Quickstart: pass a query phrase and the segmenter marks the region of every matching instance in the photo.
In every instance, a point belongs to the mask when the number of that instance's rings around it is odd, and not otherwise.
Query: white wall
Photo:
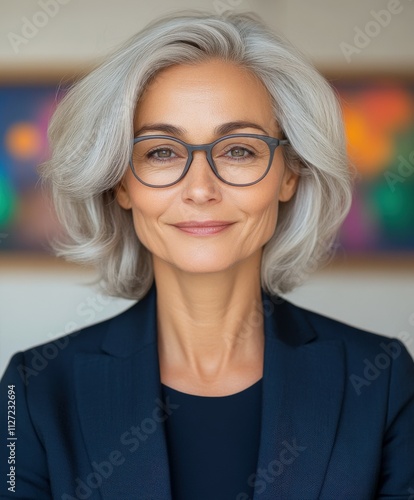
[[[78,70],[87,69],[90,64],[138,30],[151,19],[169,10],[196,8],[213,11],[227,5],[231,9],[256,11],[272,26],[282,32],[304,51],[320,68],[340,75],[370,70],[414,72],[414,0],[408,0],[257,0],[173,0],[154,0],[150,2],[141,0],[18,0],[0,3],[0,80],[22,75],[30,81],[46,73],[68,77]],[[102,305],[93,289],[82,285],[88,277],[84,272],[51,267],[35,266],[18,270],[15,265],[8,268],[0,265],[0,374],[12,353],[62,335],[66,331],[108,317],[129,306],[128,301],[114,300]],[[338,270],[320,274],[289,296],[292,301],[360,327],[404,340],[414,356],[414,268],[412,264],[405,268],[383,270],[378,268]],[[358,29],[371,31],[372,36],[356,42],[367,46],[359,49],[353,41]],[[355,51],[348,62],[341,48],[342,43],[353,45]],[[382,13],[383,27],[373,18],[384,9],[390,14]],[[30,30],[29,24],[36,22],[45,26]]]
[[[10,70],[19,71],[23,66],[26,72],[32,69],[38,72],[43,68],[59,70],[65,68],[86,66],[137,31],[151,19],[168,11],[186,8],[195,8],[213,12],[225,9],[241,11],[251,10],[259,14],[273,27],[283,32],[320,67],[346,71],[367,70],[371,69],[413,71],[414,2],[410,0],[281,0],[157,0],[146,1],[138,0],[21,0],[17,2],[2,2],[0,6],[0,66],[5,73]],[[341,47],[342,42],[353,45],[355,49],[348,64]],[[368,31],[368,37],[361,36],[356,41],[359,47],[353,43],[358,30]],[[384,9],[381,16],[383,26],[374,18]],[[24,41],[17,42],[13,35],[23,36]],[[42,5],[49,5],[47,15]],[[49,7],[54,3],[57,7]]]
[[[23,265],[20,269],[18,262],[13,262],[8,268],[0,267],[0,373],[2,373],[11,355],[19,350],[26,349],[40,343],[49,341],[103,319],[109,317],[126,308],[134,302],[120,299],[104,297],[98,293],[93,286],[88,286],[95,276],[90,272],[86,272],[75,267],[56,267],[45,264]]]
[[[0,266],[0,376],[11,355],[16,352],[59,337],[65,334],[114,315],[132,305],[133,301],[103,297],[89,284],[93,279],[93,273],[74,267],[57,267],[50,265],[25,266],[20,269],[14,264],[7,269]],[[304,285],[285,297],[297,304],[367,330],[397,338],[403,341],[414,357],[414,266],[407,270],[379,271],[374,269],[363,271],[358,268],[341,268],[319,272]]]

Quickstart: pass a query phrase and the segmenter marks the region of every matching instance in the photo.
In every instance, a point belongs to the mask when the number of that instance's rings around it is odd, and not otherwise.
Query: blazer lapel
[[[257,470],[255,475],[251,477],[251,484],[255,486],[254,500],[295,499],[317,499],[322,488],[338,425],[344,389],[344,354],[342,341],[331,340],[314,342],[317,336],[301,311],[279,297],[271,297],[262,292],[265,323],[265,350],[262,407],[262,427]],[[269,307],[272,313],[266,312]]]
[[[156,289],[154,284],[146,296],[124,313],[108,322],[108,330],[100,354],[79,353],[75,360],[76,393],[80,423],[91,466],[103,478],[99,491],[105,500],[120,498],[147,500],[172,500],[167,445],[164,422],[175,409],[174,401],[164,401],[162,397],[157,345],[156,310]],[[334,340],[315,342],[316,334],[301,312],[285,301],[262,292],[263,308],[265,323],[265,347],[260,447],[256,474],[247,479],[255,487],[254,500],[295,499],[316,499],[321,491],[337,429],[344,388],[344,356],[342,342]],[[87,477],[80,479],[86,483]]]
[[[164,421],[174,409],[174,402],[162,399],[156,338],[156,316],[155,291],[153,287],[142,300],[110,323],[103,347],[104,354],[79,354],[75,362],[76,393],[80,422],[90,462],[103,465],[92,466],[103,477],[100,492],[105,500],[121,499],[158,500],[171,500],[168,458]],[[81,479],[86,482],[87,477]]]

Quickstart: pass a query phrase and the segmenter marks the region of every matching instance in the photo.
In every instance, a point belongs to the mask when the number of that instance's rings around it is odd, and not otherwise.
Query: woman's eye
[[[235,148],[231,148],[226,154],[231,157],[236,158],[244,158],[252,154],[251,153],[251,152],[245,148],[241,147],[233,147]]]
[[[241,157],[245,155],[246,150],[239,148],[235,148],[231,150],[231,155],[237,157]]]
[[[171,160],[178,157],[177,156],[176,154],[172,149],[168,148],[161,148],[157,149],[153,149],[153,150],[148,152],[147,154],[147,158],[151,160]]]
[[[168,149],[159,149],[149,153],[149,156],[152,157],[163,159],[165,159],[172,158],[174,153],[173,152],[172,150]]]

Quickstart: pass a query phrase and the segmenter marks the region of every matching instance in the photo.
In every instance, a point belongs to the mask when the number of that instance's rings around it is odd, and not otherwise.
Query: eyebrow
[[[134,137],[138,137],[145,132],[152,131],[152,132],[156,131],[163,132],[175,136],[182,136],[185,134],[186,130],[180,127],[165,123],[152,123],[142,127],[138,130],[134,132]],[[229,133],[237,129],[248,128],[254,128],[263,132],[264,134],[269,135],[269,132],[259,125],[253,122],[245,121],[231,121],[218,126],[214,129],[214,133],[218,136],[224,135]]]

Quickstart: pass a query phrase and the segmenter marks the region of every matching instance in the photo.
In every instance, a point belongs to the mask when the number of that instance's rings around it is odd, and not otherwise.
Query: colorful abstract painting
[[[50,208],[47,197],[39,182],[37,166],[45,160],[49,154],[46,134],[48,123],[59,99],[63,96],[64,90],[57,91],[57,85],[34,85],[0,86],[0,206],[0,252],[28,251],[33,252],[49,252],[48,240],[58,229],[56,221]]]
[[[346,254],[360,254],[414,252],[414,79],[354,79],[332,82],[341,99],[347,134],[349,155],[359,174],[352,207],[339,236],[339,242]],[[59,99],[64,95],[65,89],[51,85],[0,86],[0,252],[50,252],[48,242],[59,229],[47,198],[39,183],[36,167],[49,155],[46,133],[48,123]]]
[[[358,169],[359,179],[355,188],[352,207],[340,234],[340,243],[347,253],[367,253],[414,252],[414,81],[391,79],[368,79],[361,81],[356,80],[334,84],[340,95],[346,129],[349,155],[352,163]]]

